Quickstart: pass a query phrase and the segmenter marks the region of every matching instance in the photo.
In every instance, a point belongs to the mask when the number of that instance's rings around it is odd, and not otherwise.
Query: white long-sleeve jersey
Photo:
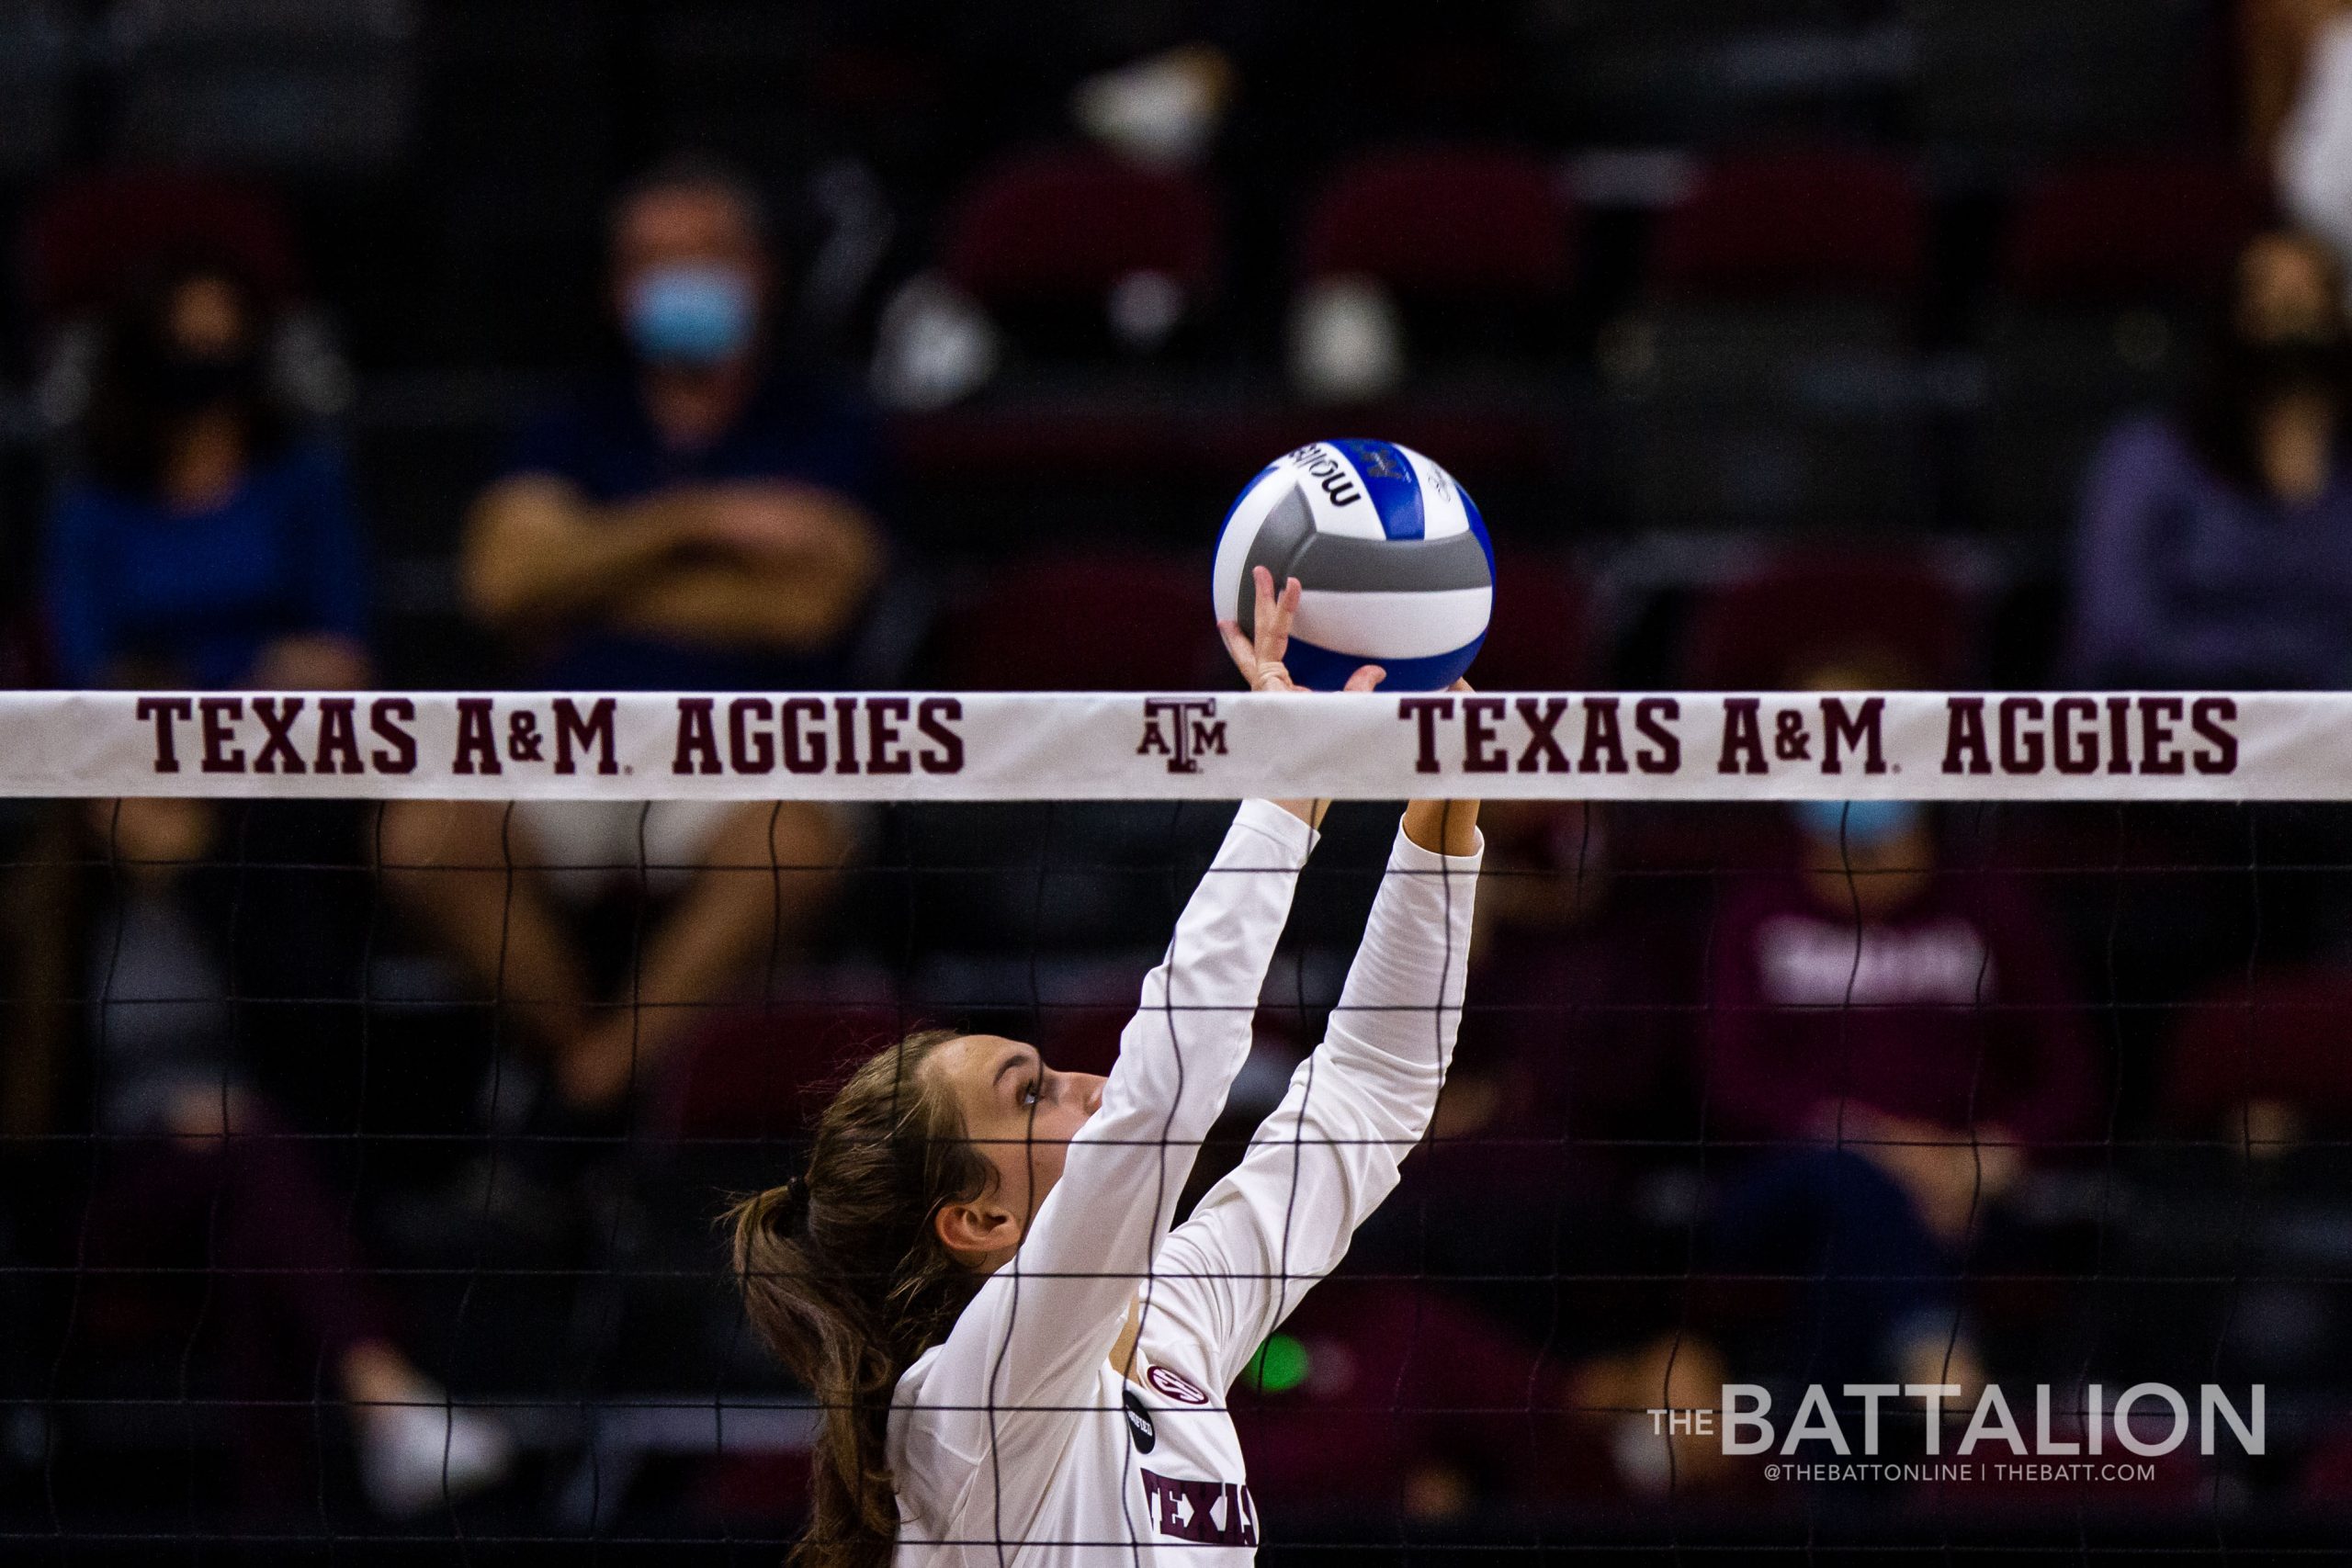
[[[1070,1143],[1064,1171],[1014,1258],[986,1282],[944,1341],[918,1359],[896,1386],[888,1450],[900,1507],[899,1564],[1181,1564],[1194,1568],[1250,1562],[1260,1529],[1226,1394],[1265,1337],[1343,1255],[1354,1231],[1396,1186],[1399,1163],[1425,1133],[1458,1031],[1478,854],[1453,858],[1416,847],[1400,834],[1325,1041],[1301,1066],[1240,1164],[1172,1231],[1169,1221],[1197,1153],[1250,1050],[1257,1000],[1315,833],[1279,807],[1245,803],[1143,991],[1097,1111]],[[1122,1369],[1109,1359],[1132,1302],[1140,1311],[1136,1350]]]

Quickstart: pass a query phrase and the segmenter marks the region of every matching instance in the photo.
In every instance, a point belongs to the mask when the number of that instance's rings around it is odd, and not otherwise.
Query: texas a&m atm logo
[[[1136,755],[1159,754],[1168,757],[1167,773],[1173,774],[1198,773],[1202,755],[1227,755],[1225,721],[1216,717],[1216,703],[1214,697],[1193,698],[1150,698],[1144,702],[1144,732]]]

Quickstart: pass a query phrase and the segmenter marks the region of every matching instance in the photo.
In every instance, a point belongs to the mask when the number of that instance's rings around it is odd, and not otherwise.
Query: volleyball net
[[[928,1026],[1033,1041],[1053,1066],[1100,1072],[1240,798],[1335,798],[1265,989],[1252,1053],[1186,1191],[1188,1202],[1231,1166],[1327,1024],[1379,882],[1400,799],[1483,798],[1487,847],[1458,1055],[1429,1138],[1341,1269],[1261,1347],[1231,1394],[1264,1557],[1325,1562],[1375,1550],[1420,1562],[1570,1549],[1577,1561],[1903,1550],[1960,1557],[2323,1554],[2352,1498],[2352,695],[1883,692],[1427,694],[108,693],[0,694],[6,1056],[0,1064],[0,1559],[65,1562],[199,1560],[772,1561],[800,1528],[816,1410],[748,1329],[714,1221],[728,1201],[800,1168],[809,1115],[860,1057]],[[1238,1504],[1164,1476],[1140,1518],[1171,1543],[1216,1544]]]
[[[1304,795],[1338,798],[1432,797],[1449,790],[1499,798],[1724,801],[1849,797],[2021,801],[2326,799],[2344,789],[2339,759],[2352,733],[2352,706],[2326,695],[2200,694],[1342,694],[1328,696],[1016,693],[740,695],[104,694],[0,694],[0,720],[9,737],[0,790],[21,796],[108,789],[194,796],[529,799],[1103,800]]]

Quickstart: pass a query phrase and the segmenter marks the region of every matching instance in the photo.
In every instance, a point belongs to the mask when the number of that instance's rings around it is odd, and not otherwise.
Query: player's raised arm
[[[1396,1188],[1399,1164],[1424,1134],[1450,1064],[1460,1021],[1476,887],[1482,854],[1476,802],[1427,801],[1408,807],[1374,909],[1323,1043],[1295,1071],[1286,1097],[1258,1130],[1241,1166],[1216,1186],[1163,1247],[1146,1299],[1183,1317],[1213,1352],[1219,1388],[1229,1384],[1264,1337],[1344,1255],[1355,1230]]]
[[[1066,1420],[1069,1407],[1085,1404],[1158,1243],[1172,1221],[1175,1201],[1250,1045],[1258,997],[1315,833],[1303,821],[1266,802],[1245,803],[1180,920],[1160,964],[1150,972],[1093,1113],[1058,1147],[1033,1133],[1037,1091],[1020,1088],[1034,1068],[1016,1048],[1000,1063],[975,1058],[981,1077],[1012,1081],[1030,1113],[989,1126],[980,1112],[967,1115],[993,1166],[1017,1168],[984,1192],[942,1206],[936,1223],[952,1253],[989,1277],[922,1378],[921,1402],[946,1411],[934,1434],[948,1448],[973,1460],[1000,1441],[1005,1423]]]
[[[1037,1133],[1035,1112],[1000,1132],[991,1158],[1012,1168],[989,1195],[943,1206],[935,1224],[952,1253],[992,1273],[923,1377],[922,1398],[931,1404],[976,1406],[975,1419],[945,1424],[956,1450],[973,1454],[1001,1440],[1009,1414],[1082,1404],[1173,1217],[1175,1201],[1251,1043],[1257,1002],[1324,804],[1318,802],[1246,802],[1180,919],[1161,962],[1146,978],[1116,1063],[1084,1124],[1063,1143]],[[1280,661],[1298,593],[1295,583],[1280,595],[1261,567],[1253,637],[1225,627],[1238,667],[1257,691],[1294,690]],[[990,1123],[989,1106],[976,1104],[968,1118],[977,1132]],[[1368,666],[1349,684],[1368,691],[1381,672]]]

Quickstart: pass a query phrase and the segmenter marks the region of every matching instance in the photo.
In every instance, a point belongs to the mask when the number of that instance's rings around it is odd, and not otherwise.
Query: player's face
[[[1061,1176],[1069,1141],[1100,1106],[1105,1079],[1096,1075],[1057,1071],[1046,1066],[1035,1046],[994,1035],[969,1035],[942,1045],[931,1059],[933,1069],[944,1074],[956,1095],[968,1133],[999,1174],[993,1201],[1014,1214],[1024,1227]]]

